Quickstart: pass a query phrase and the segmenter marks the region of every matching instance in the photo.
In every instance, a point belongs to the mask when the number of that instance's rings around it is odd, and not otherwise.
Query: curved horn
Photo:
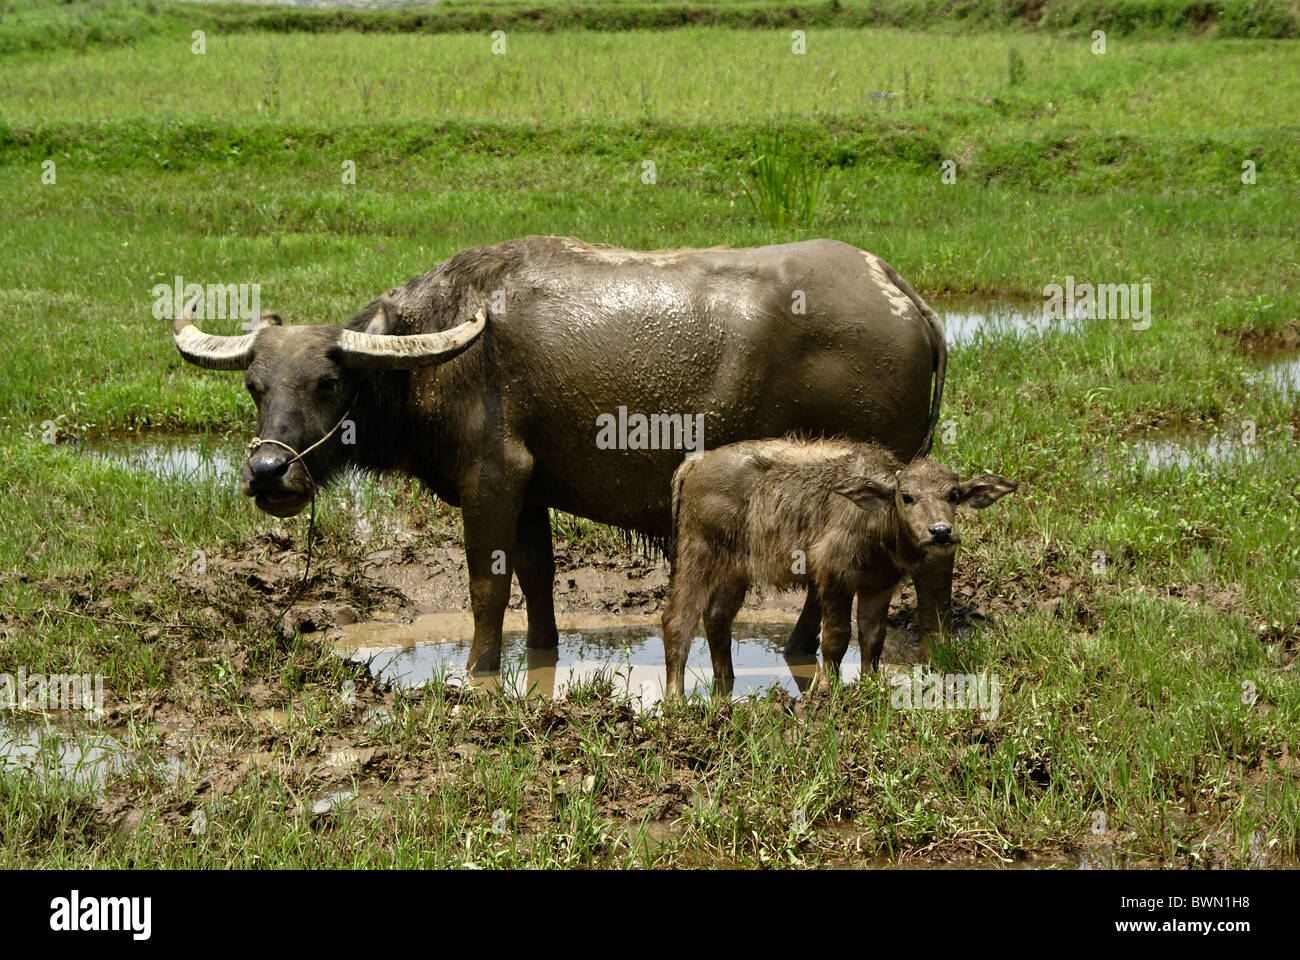
[[[194,325],[192,317],[195,308],[202,295],[195,297],[188,303],[174,322],[174,340],[181,355],[189,362],[209,369],[228,370],[240,370],[247,369],[252,359],[252,349],[255,333],[232,336],[207,335]]]
[[[348,329],[341,330],[340,344],[345,365],[359,368],[412,369],[447,361],[458,355],[472,344],[486,328],[485,306],[480,306],[473,319],[448,330],[434,333],[403,335],[387,335],[363,333]]]

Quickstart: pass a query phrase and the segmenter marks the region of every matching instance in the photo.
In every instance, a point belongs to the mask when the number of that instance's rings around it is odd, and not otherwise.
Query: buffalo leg
[[[815,584],[810,581],[804,606],[784,650],[785,657],[814,656],[818,648],[818,640],[821,623],[822,613]]]
[[[925,557],[913,570],[912,575],[917,595],[918,632],[920,640],[920,654],[923,661],[929,658],[929,637],[947,637],[951,628],[951,597],[955,551],[948,550]]]
[[[526,506],[521,512],[518,525],[514,572],[525,598],[527,610],[527,647],[531,649],[554,649],[559,645],[553,598],[554,574],[554,559],[549,511],[545,506]]]
[[[715,696],[730,696],[734,685],[734,669],[731,653],[732,623],[744,600],[747,585],[742,581],[723,581],[714,591],[708,602],[704,618],[705,633],[710,649],[714,675],[713,688]]]
[[[505,457],[480,461],[461,484],[463,515],[470,598],[474,621],[474,635],[466,668],[472,673],[496,672],[500,669],[503,620],[510,593],[520,511],[531,468],[531,457],[521,447],[505,451]]]
[[[863,591],[858,593],[858,635],[862,658],[862,667],[864,674],[868,668],[878,669],[887,629],[887,614],[893,591],[893,585],[875,593]]]

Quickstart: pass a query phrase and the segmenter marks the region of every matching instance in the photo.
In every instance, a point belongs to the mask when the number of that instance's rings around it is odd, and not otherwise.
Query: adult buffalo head
[[[445,362],[468,348],[487,326],[482,306],[473,318],[446,331],[393,335],[393,312],[383,300],[377,301],[363,331],[330,325],[282,326],[277,316],[266,314],[247,335],[221,336],[204,333],[192,321],[197,297],[186,306],[174,323],[174,340],[181,355],[189,362],[209,369],[245,370],[245,385],[258,407],[258,427],[241,474],[243,492],[264,512],[285,518],[301,512],[311,500],[316,487],[327,482],[347,460],[339,432],[356,406],[367,372],[416,369]]]

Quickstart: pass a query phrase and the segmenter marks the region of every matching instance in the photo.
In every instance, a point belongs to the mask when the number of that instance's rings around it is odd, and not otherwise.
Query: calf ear
[[[870,477],[856,477],[833,488],[833,492],[848,498],[862,509],[869,510],[884,506],[892,501],[895,490],[892,480]]]
[[[968,506],[974,509],[982,509],[992,504],[1004,496],[1013,492],[1018,488],[1018,484],[997,475],[985,474],[960,483],[960,498],[958,502],[959,506]]]

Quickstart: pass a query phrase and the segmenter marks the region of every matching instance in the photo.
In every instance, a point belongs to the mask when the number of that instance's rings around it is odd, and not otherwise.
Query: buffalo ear
[[[965,481],[959,486],[960,496],[957,505],[970,507],[974,509],[982,509],[989,506],[1004,496],[1017,490],[1018,483],[996,475],[986,474]]]
[[[365,333],[373,335],[392,335],[393,329],[392,314],[386,302],[381,299],[376,303],[376,310],[372,318],[364,329]]]
[[[864,510],[872,510],[886,505],[892,501],[895,491],[894,481],[875,477],[856,477],[832,488],[833,492],[847,498]]]

